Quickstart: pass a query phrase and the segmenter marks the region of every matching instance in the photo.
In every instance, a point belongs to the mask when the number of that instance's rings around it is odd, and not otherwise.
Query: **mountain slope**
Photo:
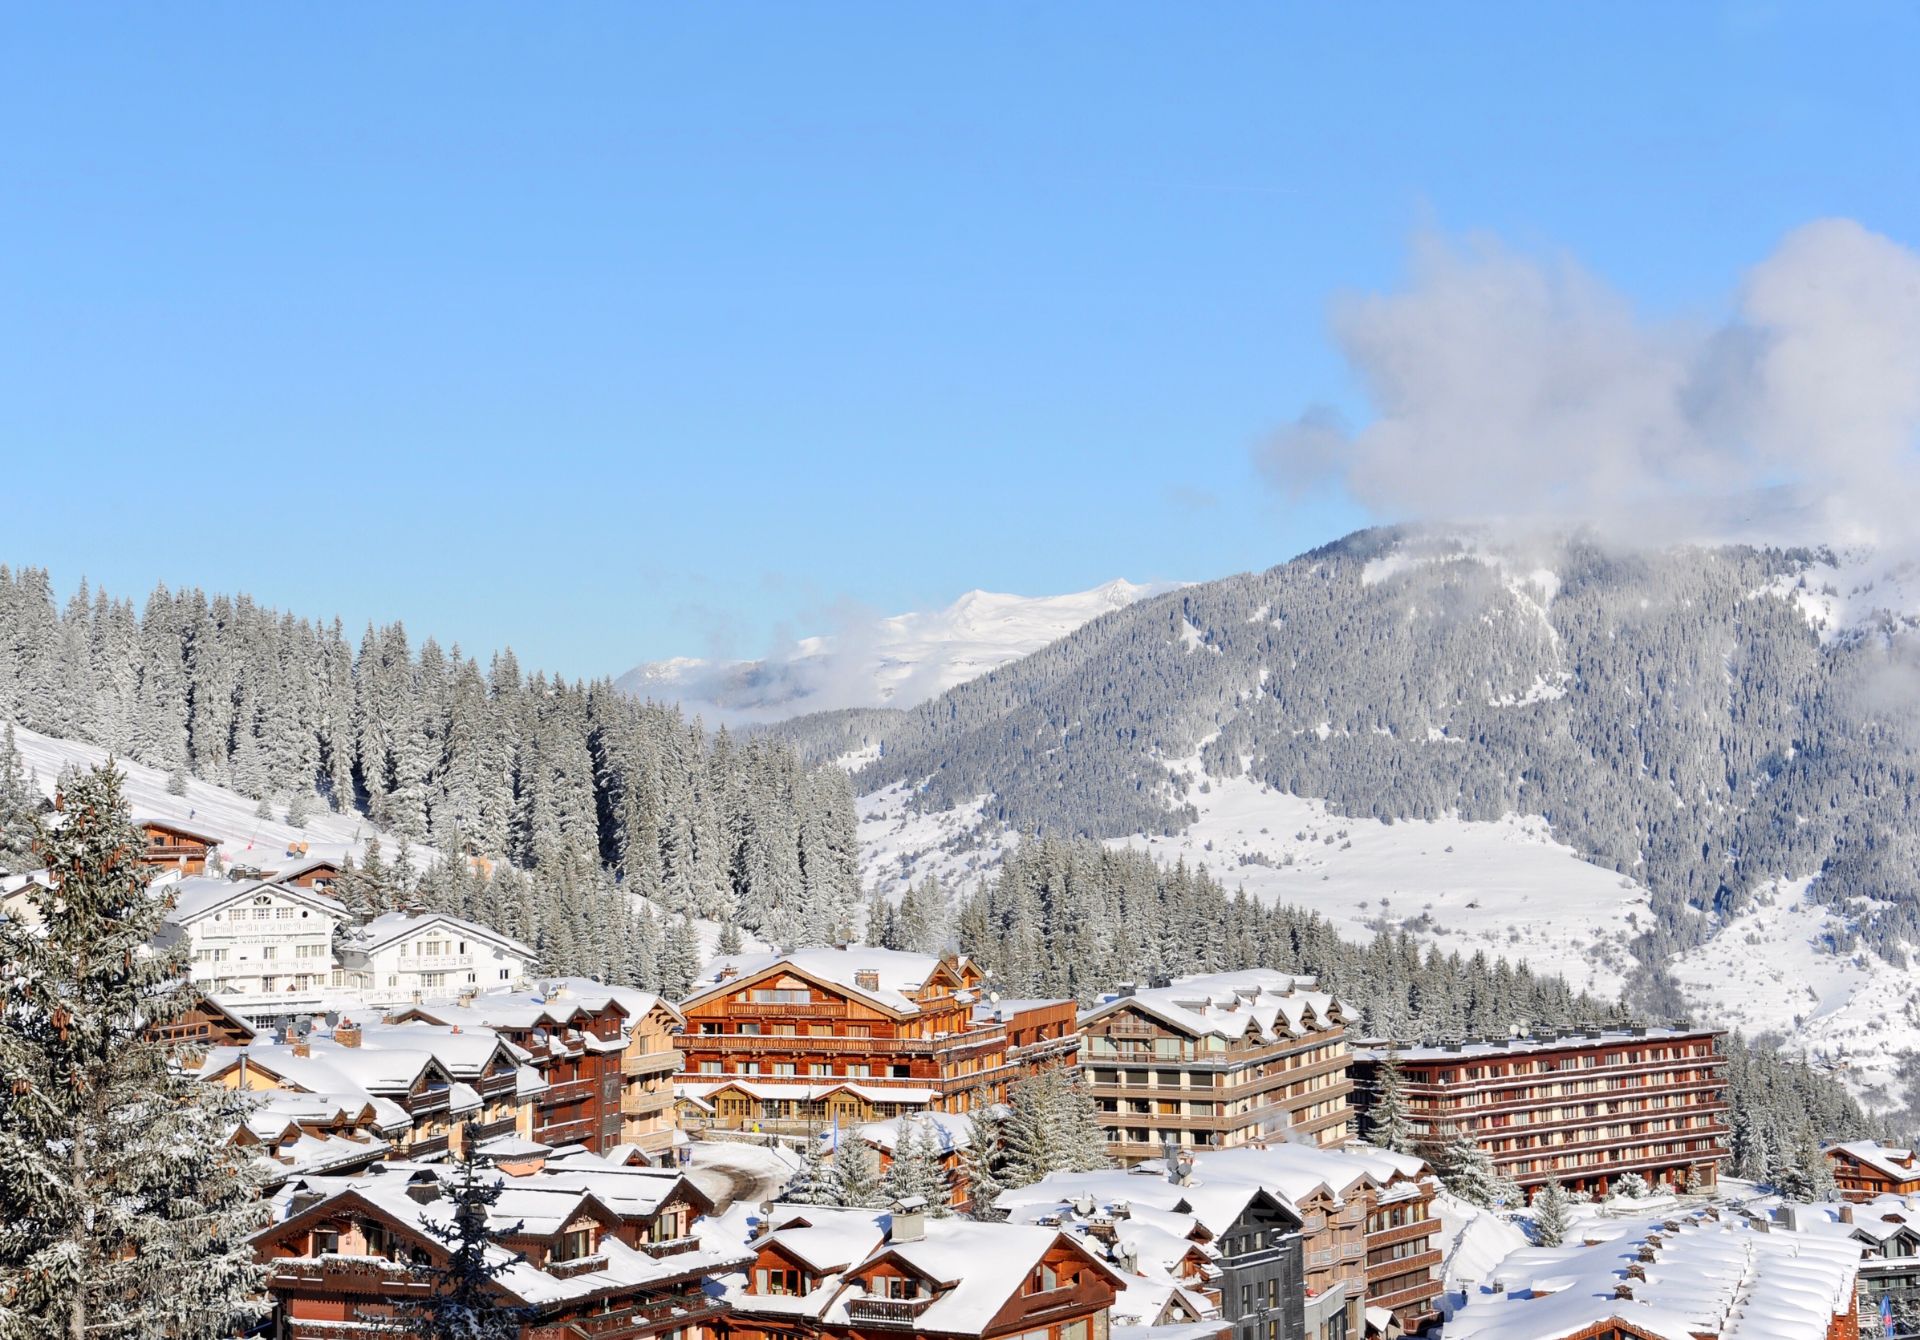
[[[1044,646],[1101,615],[1169,589],[1169,584],[1145,585],[1116,580],[1087,591],[1062,596],[1027,597],[974,590],[940,610],[899,615],[844,629],[835,635],[804,638],[777,656],[755,661],[714,661],[680,658],[641,665],[619,677],[615,687],[638,697],[677,702],[716,724],[738,725],[773,722],[807,713],[850,708],[911,707]]]
[[[1919,673],[1910,573],[1867,555],[1738,547],[1619,552],[1577,537],[1501,544],[1468,535],[1367,531],[1266,572],[1192,586],[1134,605],[898,718],[863,720],[871,747],[856,775],[871,871],[965,870],[1009,830],[1046,829],[1155,844],[1262,894],[1325,908],[1355,935],[1377,924],[1414,924],[1437,943],[1563,962],[1592,959],[1617,981],[1628,941],[1644,961],[1664,968],[1734,932],[1801,954],[1799,919],[1741,920],[1792,879],[1828,914],[1809,953],[1865,953],[1895,965],[1920,938]],[[1459,824],[1541,836],[1560,865],[1505,869],[1495,847],[1471,864]],[[1920,1040],[1905,1030],[1874,1044],[1881,1069]],[[1787,1023],[1804,1010],[1747,1012],[1752,1024]],[[1694,973],[1690,998],[1710,1004]]]

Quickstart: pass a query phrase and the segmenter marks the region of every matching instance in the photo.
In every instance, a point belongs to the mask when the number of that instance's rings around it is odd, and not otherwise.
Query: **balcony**
[[[660,1259],[676,1256],[699,1250],[701,1241],[695,1236],[687,1235],[655,1241],[643,1241],[640,1246],[649,1256]]]
[[[608,1268],[608,1258],[603,1254],[596,1254],[564,1261],[548,1261],[544,1271],[555,1279],[564,1280],[587,1274],[603,1271]]]
[[[422,954],[399,957],[396,961],[400,972],[420,972],[465,971],[473,966],[472,954]]]
[[[1369,1265],[1367,1271],[1369,1279],[1389,1278],[1421,1269],[1431,1269],[1441,1264],[1443,1256],[1439,1250],[1432,1250],[1411,1256]]]
[[[289,1340],[395,1340],[414,1333],[409,1325],[397,1320],[330,1320],[308,1321],[286,1319],[282,1334]]]
[[[1438,1219],[1426,1219],[1368,1232],[1366,1239],[1368,1247],[1375,1249],[1396,1245],[1405,1242],[1425,1239],[1441,1231],[1443,1226]]]
[[[910,1299],[870,1298],[851,1299],[846,1305],[849,1320],[855,1323],[913,1328],[920,1316],[934,1300],[930,1297]]]
[[[675,1049],[666,1049],[655,1052],[649,1052],[636,1055],[630,1051],[623,1054],[621,1068],[625,1076],[642,1076],[679,1071],[685,1064],[685,1053]]]
[[[449,1145],[449,1138],[446,1133],[416,1139],[408,1144],[405,1151],[407,1158],[422,1158],[447,1152]]]
[[[627,1117],[638,1117],[660,1113],[672,1108],[676,1097],[670,1089],[656,1092],[637,1094],[626,1094],[622,1096],[621,1113]]]
[[[682,1293],[647,1300],[633,1305],[594,1315],[574,1318],[552,1326],[537,1326],[528,1332],[530,1340],[629,1340],[652,1332],[662,1321],[672,1320],[684,1322],[719,1312],[720,1308],[715,1301],[697,1293]]]
[[[1366,1303],[1368,1307],[1381,1307],[1393,1310],[1421,1304],[1435,1297],[1442,1291],[1443,1285],[1441,1280],[1434,1278],[1389,1294],[1381,1295],[1367,1294]]]

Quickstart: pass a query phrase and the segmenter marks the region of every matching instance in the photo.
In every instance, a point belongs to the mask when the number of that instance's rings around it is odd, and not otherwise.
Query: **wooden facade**
[[[1311,990],[1311,980],[1256,972],[1190,979],[1142,992],[1124,991],[1081,1016],[1081,1061],[1114,1157],[1126,1165],[1161,1156],[1169,1144],[1198,1152],[1303,1137],[1321,1145],[1337,1145],[1349,1138],[1351,1080],[1344,1008],[1331,997]]]
[[[206,874],[208,859],[221,843],[218,838],[170,821],[148,818],[133,821],[143,834],[145,844],[141,853],[141,864],[156,872],[176,870],[184,875],[197,876]]]
[[[893,956],[912,963],[911,983],[903,984],[889,950],[814,950],[734,969],[725,965],[681,1003],[687,1023],[681,1089],[712,1108],[709,1120],[720,1128],[813,1131],[883,1119],[914,1111],[961,1112],[1006,1099],[1010,1082],[1046,1062],[1056,1062],[1070,1049],[1060,1035],[1062,1002],[1044,1002],[1022,1026],[1030,1039],[1023,1059],[1010,1057],[1009,1024],[981,1013],[982,971],[967,957]],[[889,964],[884,974],[858,966],[876,960]],[[845,955],[845,971],[837,971],[836,955]]]
[[[1464,1132],[1484,1148],[1502,1173],[1529,1192],[1557,1179],[1569,1189],[1603,1195],[1621,1175],[1634,1172],[1656,1186],[1716,1185],[1720,1164],[1728,1157],[1725,1085],[1715,1031],[1654,1029],[1608,1032],[1596,1029],[1557,1039],[1520,1038],[1422,1047],[1385,1046],[1364,1050],[1355,1060],[1364,1095],[1371,1094],[1388,1051],[1398,1059],[1416,1137],[1440,1142]]]
[[[1847,1200],[1858,1202],[1870,1201],[1884,1195],[1902,1196],[1920,1195],[1920,1160],[1913,1150],[1882,1145],[1872,1140],[1829,1145],[1824,1149],[1838,1189]]]

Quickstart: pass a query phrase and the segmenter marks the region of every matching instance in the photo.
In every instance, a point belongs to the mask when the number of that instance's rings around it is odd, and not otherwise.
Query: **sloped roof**
[[[1172,1028],[1195,1037],[1217,1036],[1232,1041],[1253,1032],[1266,1043],[1341,1024],[1352,1012],[1349,1006],[1317,988],[1315,977],[1254,969],[1175,978],[1169,986],[1107,995],[1079,1017],[1082,1025],[1130,1008],[1141,1010]]]
[[[919,1006],[908,994],[921,990],[945,961],[939,956],[852,945],[846,947],[801,949],[786,953],[763,953],[722,956],[707,962],[681,1003],[683,1008],[722,990],[736,989],[747,980],[779,967],[903,1014],[918,1013]],[[873,973],[877,986],[860,986],[859,975]]]
[[[172,892],[174,906],[167,914],[166,920],[183,926],[264,892],[305,906],[337,919],[345,919],[349,913],[341,901],[321,892],[271,880],[237,881],[214,877],[187,877],[169,885],[159,886],[158,893]]]
[[[415,932],[440,925],[465,936],[489,941],[531,961],[536,952],[529,946],[488,926],[448,914],[435,912],[388,912],[367,922],[355,932],[355,946],[370,954]]]

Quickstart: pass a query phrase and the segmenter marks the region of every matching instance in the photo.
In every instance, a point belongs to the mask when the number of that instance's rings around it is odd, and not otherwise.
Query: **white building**
[[[534,967],[535,951],[525,944],[481,924],[444,914],[393,912],[373,919],[344,940],[341,951],[342,986],[358,1000],[374,1005],[410,1004],[431,997],[449,997],[467,990],[494,990],[522,986]]]
[[[166,918],[169,929],[188,943],[191,979],[206,993],[220,997],[223,1004],[254,1022],[320,1011],[332,989],[340,985],[334,946],[335,930],[348,920],[347,909],[337,900],[319,891],[267,881],[240,882],[197,876],[155,889],[175,901]]]

